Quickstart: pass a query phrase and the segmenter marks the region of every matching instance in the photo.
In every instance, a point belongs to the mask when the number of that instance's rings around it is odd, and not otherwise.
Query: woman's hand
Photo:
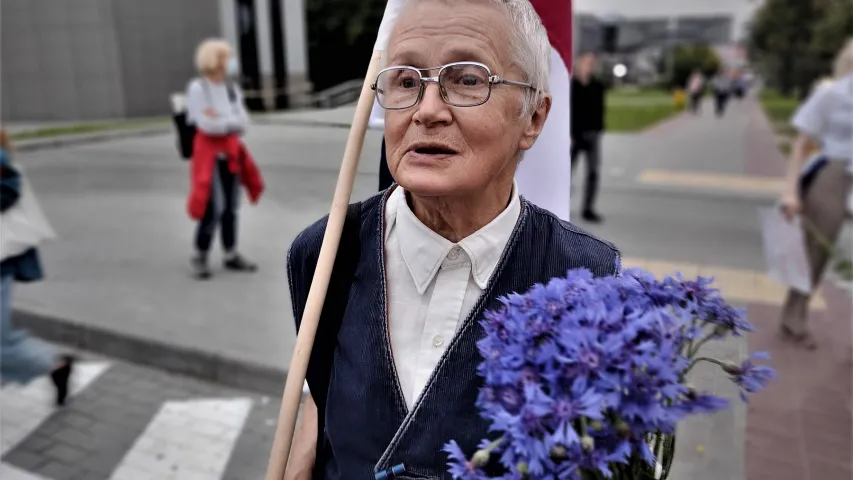
[[[789,189],[782,194],[780,201],[780,206],[784,216],[789,222],[802,212],[802,202],[797,192]]]

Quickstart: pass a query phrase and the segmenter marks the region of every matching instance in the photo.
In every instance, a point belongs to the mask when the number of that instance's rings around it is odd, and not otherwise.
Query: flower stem
[[[501,436],[489,444],[489,446],[484,449],[489,454],[503,442],[504,438],[505,437]]]
[[[691,340],[691,348],[688,349],[688,353],[687,358],[691,358],[698,353],[700,348],[706,343],[711,340],[715,337],[715,333],[711,331],[707,336],[703,338],[693,347]]]
[[[703,361],[715,364],[725,369],[728,365],[723,362],[716,359],[711,358],[707,357],[699,357],[694,359],[684,371],[684,375],[690,372],[695,365]]]

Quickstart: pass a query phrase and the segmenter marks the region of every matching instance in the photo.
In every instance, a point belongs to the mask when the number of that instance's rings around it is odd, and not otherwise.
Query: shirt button
[[[441,335],[437,335],[433,337],[433,344],[435,347],[439,347],[443,344],[444,340],[442,336]]]
[[[454,247],[449,253],[447,256],[448,259],[453,260],[457,259],[459,255],[460,251],[459,247]]]

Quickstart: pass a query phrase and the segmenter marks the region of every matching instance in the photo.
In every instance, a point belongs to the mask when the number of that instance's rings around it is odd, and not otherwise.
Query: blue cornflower
[[[509,473],[499,478],[522,479],[521,467],[531,479],[578,479],[590,471],[609,477],[615,464],[639,461],[652,465],[655,459],[645,440],[653,432],[674,433],[678,422],[691,415],[709,413],[728,407],[727,400],[694,390],[683,383],[687,372],[694,363],[701,360],[722,364],[744,395],[760,390],[774,374],[770,367],[753,365],[751,359],[765,357],[756,354],[739,366],[694,356],[707,340],[753,331],[742,313],[725,302],[708,277],[686,280],[679,274],[659,280],[648,272],[631,268],[618,277],[595,278],[587,269],[567,271],[567,276],[533,286],[527,293],[504,296],[498,309],[485,313],[481,322],[485,335],[477,344],[483,359],[477,371],[485,379],[476,403],[483,417],[491,422],[490,429],[503,437],[493,450]],[[467,462],[455,442],[444,447],[450,454],[451,473],[455,478],[486,479],[473,463]]]
[[[455,479],[466,480],[482,480],[488,477],[470,461],[466,457],[457,443],[453,439],[449,443],[444,446],[443,450],[448,453],[448,462],[449,472]]]
[[[747,393],[754,393],[763,389],[769,381],[775,378],[775,372],[772,368],[765,365],[754,365],[751,359],[770,359],[769,354],[765,352],[758,352],[753,354],[748,358],[738,367],[725,369],[727,373],[731,373],[733,382],[740,388],[740,395],[743,401],[747,402]]]

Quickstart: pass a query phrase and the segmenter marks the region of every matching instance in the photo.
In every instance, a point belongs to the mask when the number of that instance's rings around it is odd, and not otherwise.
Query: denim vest
[[[449,479],[443,445],[453,438],[469,456],[477,449],[478,442],[489,435],[487,423],[474,405],[483,380],[475,373],[481,358],[475,343],[485,335],[479,322],[484,311],[498,308],[500,297],[513,292],[523,293],[533,285],[567,273],[569,269],[587,267],[597,276],[616,275],[621,267],[619,250],[523,199],[520,217],[496,269],[480,299],[447,348],[412,410],[408,409],[397,377],[388,330],[384,252],[385,204],[390,190],[351,207],[326,299],[306,378],[321,415],[314,479],[373,480],[374,473],[404,462],[407,473],[394,478],[413,479]],[[288,272],[297,330],[304,308],[326,226],[326,217],[297,235],[288,254]]]

